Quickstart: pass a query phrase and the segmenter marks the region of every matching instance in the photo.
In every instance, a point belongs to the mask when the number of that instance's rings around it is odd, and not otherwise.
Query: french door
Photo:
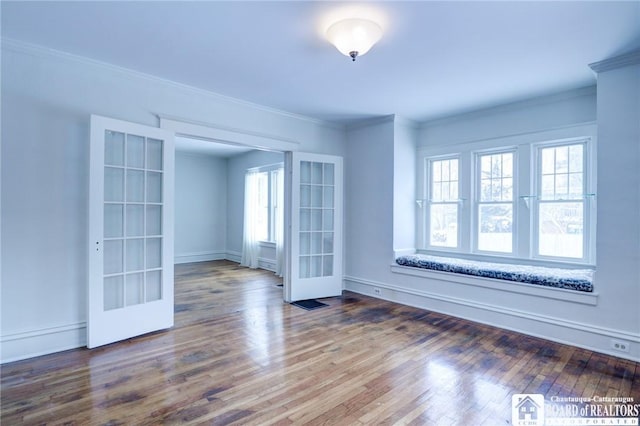
[[[87,327],[87,347],[91,348],[173,326],[174,299],[173,284],[173,215],[174,145],[173,134],[165,130],[92,115],[90,148],[89,267]]]
[[[343,275],[342,262],[343,239],[342,234],[343,212],[343,166],[341,157],[305,153],[293,152],[286,155],[286,168],[290,173],[289,188],[284,192],[289,196],[285,203],[290,215],[289,224],[285,247],[286,253],[285,298],[288,302],[341,295]]]

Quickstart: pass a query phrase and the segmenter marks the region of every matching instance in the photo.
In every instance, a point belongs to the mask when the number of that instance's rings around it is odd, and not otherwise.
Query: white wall
[[[403,214],[399,206],[409,208],[407,196],[399,192],[399,183],[409,178],[403,169],[415,167],[407,157],[412,132],[401,121],[377,123],[348,132],[347,153],[347,262],[345,287],[350,290],[436,311],[636,360],[640,359],[639,269],[640,235],[638,226],[640,165],[638,119],[639,115],[638,96],[640,84],[637,67],[599,75],[597,93],[592,87],[462,115],[422,124],[416,146],[442,146],[563,128],[596,121],[596,110],[598,115],[598,248],[595,295],[577,295],[573,292],[527,285],[499,285],[435,272],[409,271],[392,265],[392,248],[402,249],[410,239],[395,215]],[[630,353],[613,352],[610,339],[626,340],[630,347]],[[406,219],[406,228],[415,230],[415,224]],[[620,190],[620,178],[630,193]]]
[[[231,99],[175,83],[70,55],[11,41],[2,40],[2,160],[1,243],[2,247],[1,358],[4,362],[84,345],[88,251],[88,154],[90,113],[153,126],[158,126],[157,114],[275,138],[298,142],[302,151],[343,155],[344,130],[319,121]]]
[[[471,142],[560,128],[581,123],[592,122],[596,121],[596,87],[587,87],[585,88],[486,109],[425,123],[421,127],[418,146],[432,146],[447,145]]]
[[[414,252],[416,245],[416,197],[417,191],[416,187],[418,174],[416,156],[416,147],[418,135],[417,124],[396,116],[394,123],[394,149],[393,158],[394,162],[393,183],[393,247],[395,256]]]
[[[228,260],[240,261],[242,251],[244,211],[244,180],[247,169],[284,162],[284,153],[254,150],[247,153],[234,156],[228,159],[228,170],[227,179],[228,183],[227,210],[227,238],[226,243]],[[259,262],[261,267],[271,270],[275,270],[276,253],[275,248],[267,246],[261,246],[259,254]]]
[[[597,311],[590,320],[604,326],[633,333],[638,337],[638,342],[632,345],[632,353],[640,360],[640,163],[640,54],[636,54],[636,65],[604,71],[598,74],[598,154],[597,158],[598,176],[597,199],[597,268],[595,285],[601,296]]]
[[[393,260],[393,230],[394,116],[348,129],[347,153],[345,159],[345,224],[344,228],[345,244],[345,277],[372,278],[389,275],[389,265]]]
[[[176,152],[175,177],[175,263],[182,263],[221,259],[226,258],[227,210],[227,159],[210,155]]]

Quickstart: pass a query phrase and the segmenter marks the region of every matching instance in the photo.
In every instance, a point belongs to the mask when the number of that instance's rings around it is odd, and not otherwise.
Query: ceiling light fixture
[[[343,54],[350,57],[355,61],[357,56],[361,56],[368,52],[375,43],[379,41],[382,36],[382,28],[376,23],[370,20],[353,18],[338,21],[329,26],[326,32],[327,39]]]

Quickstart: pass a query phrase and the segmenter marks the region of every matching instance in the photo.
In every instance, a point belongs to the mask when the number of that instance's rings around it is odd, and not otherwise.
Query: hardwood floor
[[[552,396],[569,397],[615,396],[630,397],[640,404],[640,364],[438,314],[346,292],[343,297],[322,300],[331,306],[309,311],[283,303],[279,279],[265,271],[244,269],[226,260],[176,266],[176,324],[173,329],[92,350],[78,349],[1,366],[1,425],[44,424],[108,425],[195,424],[331,424],[510,425],[513,393],[542,393],[549,400]]]

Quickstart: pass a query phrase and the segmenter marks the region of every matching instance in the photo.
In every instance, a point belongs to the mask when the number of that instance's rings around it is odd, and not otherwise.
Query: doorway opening
[[[278,251],[282,252],[284,220],[284,153],[259,149],[200,138],[176,136],[175,260],[176,264],[203,261],[227,259],[254,268],[260,268],[282,275],[282,262],[278,263]]]

